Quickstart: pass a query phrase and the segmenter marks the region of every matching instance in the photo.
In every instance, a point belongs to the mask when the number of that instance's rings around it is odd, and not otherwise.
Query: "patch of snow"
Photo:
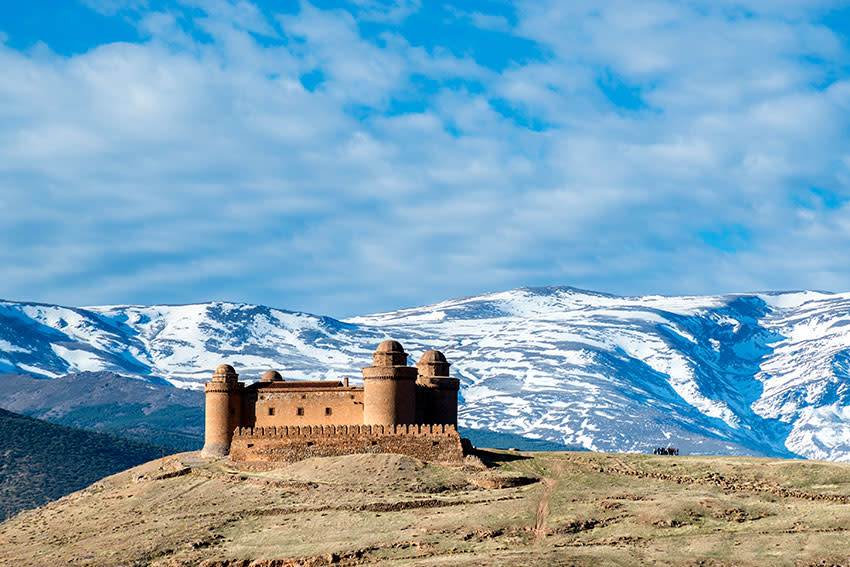
[[[98,371],[108,369],[108,367],[100,357],[93,353],[83,350],[70,349],[59,345],[52,345],[52,347],[55,353],[66,361],[71,365],[69,372]]]
[[[48,376],[52,378],[56,378],[61,376],[65,374],[64,372],[59,373],[48,370],[34,366],[26,364],[18,363],[16,366],[25,373],[29,373],[39,375],[44,375]]]
[[[0,339],[0,352],[13,353],[30,353],[31,351],[13,344],[5,340]]]

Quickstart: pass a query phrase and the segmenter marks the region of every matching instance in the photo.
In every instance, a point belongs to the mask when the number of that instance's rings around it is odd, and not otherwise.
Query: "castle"
[[[443,354],[436,350],[425,351],[415,368],[407,366],[408,355],[398,341],[388,340],[381,343],[373,354],[373,365],[362,369],[363,386],[351,386],[347,378],[343,381],[286,381],[275,371],[266,371],[258,382],[245,386],[231,365],[223,364],[216,369],[211,382],[206,383],[205,442],[202,455],[216,457],[229,456],[233,462],[249,466],[271,466],[315,456],[383,452],[407,454],[428,461],[457,462],[463,458],[463,446],[456,427],[459,380],[449,376],[449,364]]]

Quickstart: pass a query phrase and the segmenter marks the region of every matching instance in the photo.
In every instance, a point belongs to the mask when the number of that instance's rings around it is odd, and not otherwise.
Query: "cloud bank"
[[[184,302],[220,299],[254,302],[340,316],[382,310],[521,285],[566,284],[621,293],[692,293],[791,288],[850,289],[850,184],[850,90],[846,20],[837,2],[575,2],[462,3],[457,6],[371,0],[335,4],[300,2],[281,12],[275,3],[211,0],[164,3],[89,0],[75,9],[135,31],[132,40],[95,42],[73,52],[58,48],[64,38],[27,36],[9,23],[0,27],[0,263],[4,268],[0,296],[72,304]]]

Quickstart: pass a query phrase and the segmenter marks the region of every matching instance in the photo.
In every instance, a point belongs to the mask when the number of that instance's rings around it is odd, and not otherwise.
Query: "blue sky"
[[[251,302],[342,317],[526,285],[569,285],[623,294],[692,294],[775,289],[850,290],[850,13],[840,2],[780,0],[664,2],[332,0],[259,2],[215,0],[30,0],[0,6],[0,297],[76,305],[119,303],[183,303],[218,299]]]

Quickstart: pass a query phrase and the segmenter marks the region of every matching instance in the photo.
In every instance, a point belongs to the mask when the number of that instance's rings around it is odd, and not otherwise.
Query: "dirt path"
[[[535,535],[534,541],[534,545],[540,545],[545,538],[547,529],[546,523],[549,511],[549,505],[552,493],[557,485],[557,477],[543,477],[541,481],[543,488],[537,507],[536,514],[536,519],[534,531]]]
[[[205,479],[191,485],[183,491],[178,493],[171,498],[176,499],[180,498],[189,492],[209,482],[209,479]]]

